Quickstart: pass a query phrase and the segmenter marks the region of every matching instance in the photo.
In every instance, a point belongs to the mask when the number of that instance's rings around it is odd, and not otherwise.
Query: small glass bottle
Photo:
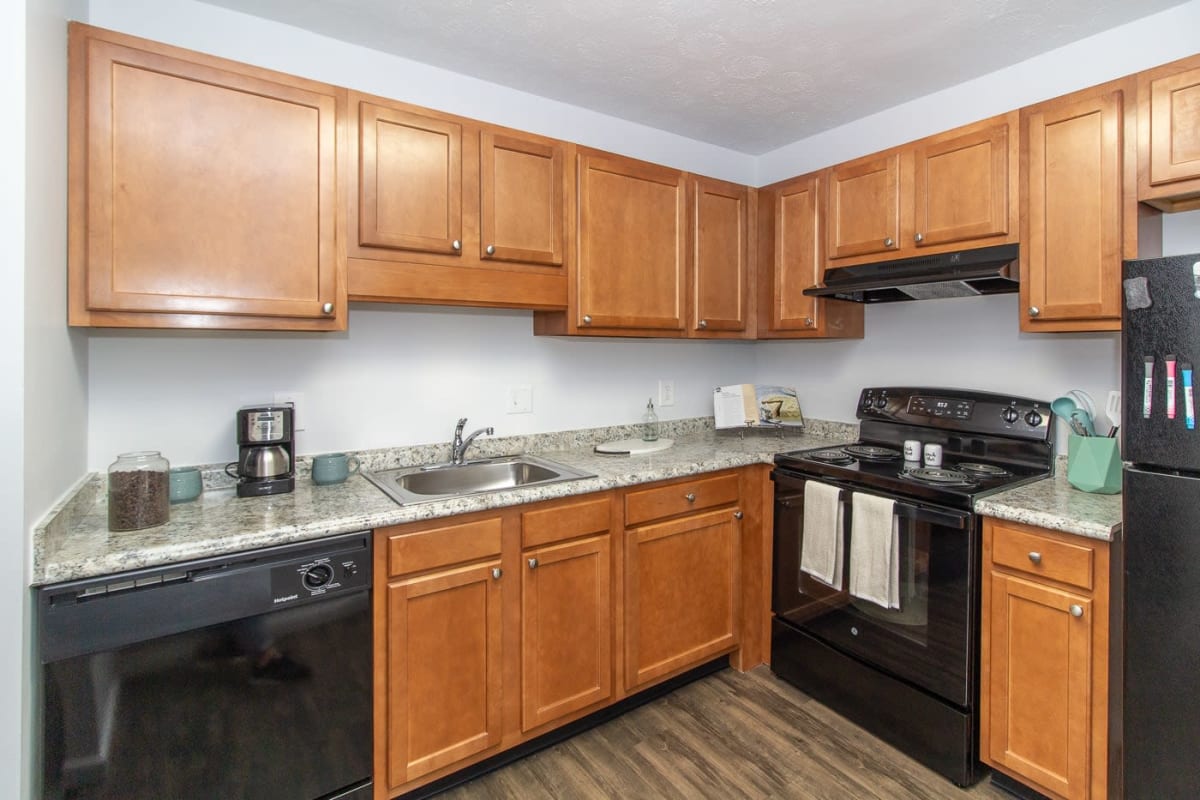
[[[652,399],[648,399],[646,410],[643,416],[642,425],[642,441],[653,442],[659,440],[659,420],[653,406]]]
[[[110,531],[128,531],[152,527],[166,523],[169,518],[169,462],[157,451],[138,451],[118,455],[117,460],[108,467],[108,526]]]

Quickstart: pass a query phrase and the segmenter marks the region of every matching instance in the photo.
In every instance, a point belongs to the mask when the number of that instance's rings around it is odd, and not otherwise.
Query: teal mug
[[[195,467],[180,467],[169,469],[169,504],[176,504],[194,500],[199,497],[202,492],[202,482],[200,470]]]
[[[312,481],[319,485],[330,485],[344,482],[350,475],[359,472],[359,460],[344,453],[333,453],[314,456],[312,460]]]

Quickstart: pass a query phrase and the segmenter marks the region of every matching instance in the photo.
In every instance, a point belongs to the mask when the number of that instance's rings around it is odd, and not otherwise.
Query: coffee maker
[[[294,490],[295,443],[294,404],[287,404],[247,406],[237,410],[236,425],[239,454],[237,465],[237,493],[240,498],[286,493]]]

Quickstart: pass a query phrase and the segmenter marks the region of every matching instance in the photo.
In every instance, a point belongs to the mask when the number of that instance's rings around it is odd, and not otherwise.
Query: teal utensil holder
[[[1070,434],[1068,442],[1068,465],[1067,478],[1069,483],[1076,488],[1086,492],[1106,494],[1121,493],[1122,465],[1117,439],[1105,437],[1086,437]]]

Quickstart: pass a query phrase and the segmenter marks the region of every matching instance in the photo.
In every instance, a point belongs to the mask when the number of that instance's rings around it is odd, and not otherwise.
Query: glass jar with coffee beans
[[[117,460],[108,467],[108,526],[110,531],[125,531],[142,529],[166,523],[169,518],[169,462],[157,451],[138,451],[118,455]]]

